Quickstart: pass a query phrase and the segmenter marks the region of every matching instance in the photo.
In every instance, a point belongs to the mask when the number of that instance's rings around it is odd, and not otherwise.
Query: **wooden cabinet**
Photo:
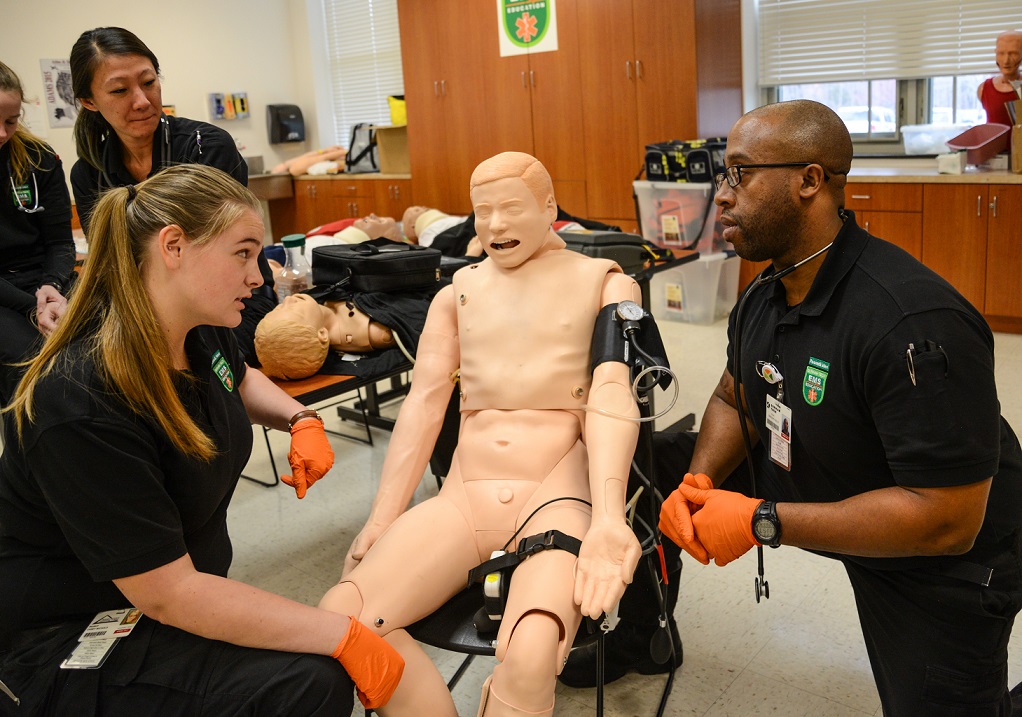
[[[295,179],[294,184],[294,192],[295,206],[293,226],[289,227],[285,233],[290,233],[294,232],[303,233],[325,222],[348,216],[346,212],[342,214],[341,204],[334,192],[334,180],[328,179]]]
[[[611,219],[635,216],[631,183],[644,164],[646,144],[696,137],[695,7],[694,0],[586,0],[578,4],[578,25],[583,113],[582,132],[586,153],[586,180],[589,215],[594,218]]]
[[[1022,247],[1022,185],[990,185],[988,196],[987,254],[984,310],[995,330],[1009,330],[1008,326],[999,326],[1000,322],[994,317],[1005,317],[1017,320],[1022,320]],[[1019,331],[1022,327],[1017,325],[1012,330]]]
[[[397,222],[401,221],[404,211],[413,204],[412,197],[412,185],[411,180],[402,180],[383,179],[370,182],[373,186],[374,192],[375,213],[380,216],[394,218]]]
[[[495,2],[398,0],[412,179],[416,202],[452,213],[470,212],[469,175],[480,161],[501,151],[516,150],[535,154],[552,174],[559,203],[568,213],[618,224],[635,224],[631,182],[644,163],[645,144],[697,137],[695,3],[710,5],[720,0],[557,0],[558,49],[554,51],[500,58]],[[711,93],[741,88],[724,87],[735,72],[722,79],[710,61],[701,73]],[[728,1],[722,19],[738,26],[739,5]]]
[[[987,263],[988,203],[988,186],[980,184],[926,184],[923,188],[923,233],[922,262],[948,281],[971,303],[981,312],[985,311],[985,284]]]
[[[858,224],[871,234],[901,247],[917,259],[922,257],[922,184],[881,183],[850,183],[845,187],[846,207],[855,212]]]

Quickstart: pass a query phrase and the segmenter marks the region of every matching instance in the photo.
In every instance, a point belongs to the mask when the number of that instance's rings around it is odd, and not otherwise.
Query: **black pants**
[[[288,715],[344,717],[353,709],[353,683],[338,662],[329,657],[245,648],[199,637],[143,618],[134,632],[117,645],[99,670],[61,670],[58,665],[72,650],[86,623],[68,625],[28,644],[17,646],[5,657],[0,656],[0,677],[23,702],[20,708],[0,693],[0,715],[15,717],[43,715],[84,717],[153,715],[190,717],[267,716]]]
[[[994,569],[989,587],[950,576],[938,569],[931,571],[912,570],[888,571],[867,568],[849,559],[842,559],[854,591],[859,618],[885,717],[905,717],[923,714],[934,717],[1006,717],[1012,714],[1007,682],[1007,647],[1015,616],[1022,605],[1022,554],[1017,536],[1001,545],[963,558]]]
[[[0,406],[5,406],[10,402],[24,369],[15,367],[11,363],[25,360],[37,351],[42,342],[42,336],[26,315],[5,307],[0,307],[0,359]]]

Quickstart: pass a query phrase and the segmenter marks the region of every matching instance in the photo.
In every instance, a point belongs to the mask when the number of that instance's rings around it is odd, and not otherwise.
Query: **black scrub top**
[[[18,438],[13,419],[5,420],[4,449],[0,461],[0,634],[81,618],[129,605],[111,580],[153,570],[188,554],[199,571],[226,577],[233,555],[227,527],[227,507],[251,450],[253,432],[238,390],[247,369],[229,329],[199,326],[188,334],[185,345],[192,371],[175,376],[176,388],[189,415],[214,442],[217,453],[209,463],[180,453],[152,417],[137,414],[107,388],[92,358],[84,357],[81,340],[68,349],[71,359],[37,385],[33,409],[35,418]]]
[[[1011,428],[1000,415],[994,377],[993,337],[982,315],[947,282],[899,248],[859,229],[851,211],[802,304],[789,308],[781,281],[753,288],[741,312],[742,379],[749,414],[768,452],[771,435],[766,426],[766,398],[782,392],[782,403],[791,409],[790,471],[768,461],[759,496],[783,501],[832,502],[886,486],[941,487],[967,484],[995,477],[977,547],[997,543],[1016,531],[1022,522],[1022,452]],[[757,362],[768,362],[779,370],[784,381],[774,385],[757,375]],[[735,376],[734,357],[737,311],[729,319],[728,370]],[[890,569],[926,559],[853,559]]]

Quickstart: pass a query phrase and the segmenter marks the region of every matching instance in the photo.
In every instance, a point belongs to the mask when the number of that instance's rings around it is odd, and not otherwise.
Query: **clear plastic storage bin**
[[[728,315],[737,300],[740,263],[739,257],[720,252],[700,256],[698,260],[655,274],[650,280],[650,298],[652,313],[657,320],[671,320],[702,324],[709,324]]]

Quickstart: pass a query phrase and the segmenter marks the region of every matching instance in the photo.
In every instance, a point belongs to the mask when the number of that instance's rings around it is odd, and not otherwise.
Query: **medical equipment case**
[[[439,283],[441,274],[441,252],[436,249],[403,243],[382,238],[351,245],[347,244],[320,246],[312,250],[313,281],[317,295],[329,286],[334,290],[361,292],[405,291],[428,288]]]

